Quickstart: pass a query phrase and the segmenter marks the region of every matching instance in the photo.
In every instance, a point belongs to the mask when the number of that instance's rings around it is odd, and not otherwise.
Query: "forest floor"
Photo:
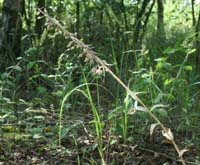
[[[28,133],[27,128],[21,126],[19,135],[19,127],[11,128],[13,127],[4,128],[4,132],[0,138],[0,165],[30,165],[34,164],[41,165],[39,164],[45,165],[64,164],[68,165],[79,164],[101,164],[102,161],[98,152],[96,140],[94,135],[85,132],[83,127],[76,128],[76,139],[72,133],[73,129],[69,135],[62,139],[62,145],[58,147],[58,140],[56,139],[57,135],[54,128],[56,128],[56,125],[32,125],[31,130],[35,129],[35,133]],[[120,164],[129,165],[176,165],[181,164],[175,151],[171,144],[162,137],[159,129],[154,131],[154,136],[150,138],[148,132],[141,134],[132,130],[128,131],[134,136],[124,144],[119,136],[109,135],[109,128],[104,134],[103,140],[104,146],[104,160],[108,165],[111,164],[122,165]],[[199,165],[200,157],[200,149],[195,143],[187,146],[188,151],[184,153],[186,164]],[[175,136],[180,147],[184,147],[185,145],[180,142],[191,137],[191,135],[187,132],[180,132]]]
[[[93,152],[86,153],[84,154],[80,152],[79,154],[79,158],[77,156],[77,151],[74,147],[69,144],[64,144],[67,146],[57,147],[49,147],[47,141],[37,140],[16,140],[14,143],[13,140],[1,139],[0,152],[1,157],[0,165],[25,165],[40,164],[44,165],[46,164],[50,165],[59,164],[78,164],[78,158],[82,164],[96,164],[100,164],[101,160],[97,158],[98,153],[95,149]],[[176,165],[181,164],[172,148],[168,146],[158,145],[154,145],[150,144],[145,144],[146,146],[145,148],[137,145],[133,146],[127,145],[117,145],[111,147],[109,152],[105,156],[107,160],[107,164],[112,164],[137,165],[160,165],[158,164],[167,165]],[[200,150],[197,148],[193,148],[185,155],[185,159],[187,164],[198,165],[198,164],[193,161],[198,157],[197,153],[200,153]],[[8,145],[11,145],[9,150],[5,150],[8,148]],[[86,150],[86,145],[81,149],[85,148]]]

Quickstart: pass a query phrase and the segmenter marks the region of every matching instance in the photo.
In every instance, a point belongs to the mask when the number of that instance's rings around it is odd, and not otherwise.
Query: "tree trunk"
[[[140,36],[140,41],[142,42],[143,39],[145,34],[147,25],[149,20],[149,18],[152,12],[152,10],[156,1],[157,0],[153,0],[153,1],[147,14],[146,13],[146,17],[144,21],[143,30],[141,35]]]
[[[15,62],[17,56],[18,58],[21,54],[21,38],[22,22],[20,18],[20,14],[23,15],[23,11],[22,8],[24,1],[22,0],[4,0],[3,4],[2,15],[1,25],[0,38],[0,44],[1,54],[0,58],[2,67],[3,68],[7,67],[7,64],[11,64]]]
[[[124,0],[121,1],[121,2],[123,14],[124,18],[124,22],[126,31],[128,31],[129,30],[128,23],[127,19],[126,8],[124,4]]]
[[[150,1],[151,0],[144,0],[142,4],[142,6],[136,17],[134,25],[134,29],[133,38],[134,42],[133,40],[134,48],[137,48],[138,47],[140,32],[142,24],[142,18],[144,15],[147,7]]]
[[[165,37],[164,22],[164,0],[157,0],[157,28],[158,38],[159,40],[163,40],[164,42]]]
[[[46,18],[44,18],[42,13],[38,11],[38,15],[37,13],[36,18],[35,33],[38,35],[39,39],[44,29],[45,19]],[[45,0],[38,0],[37,7],[37,9],[39,9],[43,11],[44,13],[45,5]]]
[[[195,31],[196,36],[195,34],[196,41],[196,69],[199,73],[200,69],[200,9],[199,12],[196,26]]]
[[[76,30],[77,36],[79,36],[79,32],[80,22],[80,4],[79,0],[76,2]]]
[[[196,25],[195,12],[194,6],[195,0],[191,0],[192,8],[192,21],[194,27]]]

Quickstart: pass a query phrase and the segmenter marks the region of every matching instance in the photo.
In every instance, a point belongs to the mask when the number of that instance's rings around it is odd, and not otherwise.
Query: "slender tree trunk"
[[[200,38],[199,40],[200,34],[200,9],[199,11],[197,20],[196,21],[195,13],[195,9],[194,4],[195,6],[195,0],[191,0],[192,8],[192,24],[195,29],[195,36],[196,48],[195,59],[196,71],[199,72],[200,70]]]
[[[191,0],[192,8],[192,21],[194,27],[196,25],[195,12],[194,6],[195,0]]]
[[[124,18],[125,28],[127,32],[129,30],[127,18],[126,9],[124,4],[124,0],[121,1],[122,7],[122,9]]]
[[[150,1],[151,0],[144,0],[142,4],[142,6],[136,17],[134,25],[134,30],[133,37],[134,43],[133,41],[134,47],[135,48],[139,47],[138,46],[140,33],[142,24],[142,18],[144,15],[147,7]]]
[[[155,4],[156,0],[153,0],[153,1],[149,10],[147,14],[146,13],[146,17],[144,21],[143,29],[142,33],[140,37],[140,38],[141,43],[143,39],[145,34],[147,25],[149,20],[149,18],[152,12],[152,10]]]
[[[38,35],[39,39],[44,29],[45,19],[46,18],[44,18],[42,13],[38,11],[38,15],[37,13],[36,18],[35,33]],[[39,9],[43,11],[44,13],[45,5],[45,0],[38,0],[37,7],[37,9]]]
[[[94,37],[94,29],[90,21],[89,22],[90,16],[91,15],[86,16],[85,20],[86,18],[86,22],[84,23],[84,27],[85,29],[84,30],[88,29],[90,34],[89,41],[93,41]],[[87,11],[89,10],[89,7],[87,3],[87,0],[83,0],[83,2],[84,10]]]
[[[164,0],[157,0],[157,31],[159,39],[162,40],[165,38],[164,22]]]
[[[80,21],[80,4],[79,0],[76,2],[76,31],[78,37],[79,35]]]
[[[196,36],[195,34],[196,40],[196,69],[199,73],[200,69],[200,37],[199,39],[200,35],[200,9],[199,12],[198,17],[196,25],[195,32]]]

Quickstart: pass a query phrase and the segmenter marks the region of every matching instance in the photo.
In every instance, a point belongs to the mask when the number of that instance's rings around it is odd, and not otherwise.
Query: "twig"
[[[172,157],[167,155],[164,153],[158,152],[150,149],[139,147],[137,148],[140,150],[146,151],[152,153],[157,153],[157,154],[162,156],[173,161],[180,162],[182,161],[180,160],[178,160]],[[200,165],[197,163],[193,162],[185,161],[185,163],[195,165]]]

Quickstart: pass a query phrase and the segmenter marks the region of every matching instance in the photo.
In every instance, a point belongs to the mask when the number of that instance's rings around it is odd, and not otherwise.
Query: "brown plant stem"
[[[170,137],[171,135],[168,130],[170,130],[162,124],[160,120],[156,117],[154,113],[152,113],[150,109],[140,100],[135,93],[128,88],[128,86],[123,83],[109,68],[107,63],[96,56],[96,52],[90,49],[90,47],[75,37],[75,35],[71,33],[64,29],[62,25],[56,20],[50,17],[49,15],[42,11],[39,11],[43,13],[45,17],[47,17],[48,20],[50,25],[54,25],[60,30],[64,33],[64,36],[69,37],[79,48],[83,50],[84,53],[89,60],[95,61],[95,62],[103,67],[105,71],[106,71],[122,86],[128,93],[131,98],[141,104],[148,114],[159,124],[162,129],[166,134],[166,135]],[[175,149],[179,156],[180,160],[181,161],[183,165],[186,165],[185,161],[182,156],[181,151],[178,146],[173,137],[172,139],[170,139]]]

